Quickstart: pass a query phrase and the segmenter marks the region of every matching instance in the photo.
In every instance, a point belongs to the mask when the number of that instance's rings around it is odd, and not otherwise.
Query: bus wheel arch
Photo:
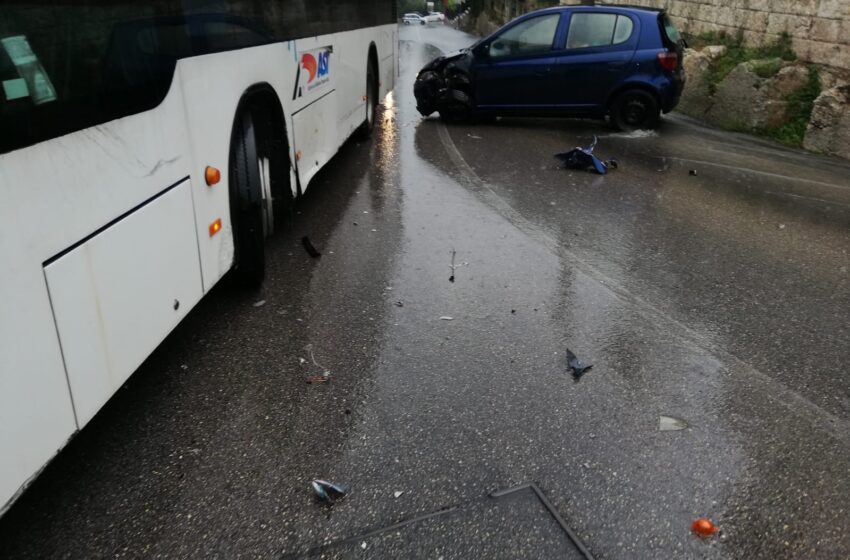
[[[287,132],[282,105],[273,88],[267,84],[257,84],[245,90],[235,113],[230,145],[229,168],[230,207],[234,241],[234,271],[239,283],[252,287],[260,286],[265,274],[265,239],[292,219],[292,192],[290,182],[290,163]]]

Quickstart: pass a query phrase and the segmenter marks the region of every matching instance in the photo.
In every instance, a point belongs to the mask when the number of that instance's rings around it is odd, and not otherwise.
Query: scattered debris
[[[317,258],[321,256],[321,252],[318,251],[313,245],[308,237],[304,236],[301,240],[303,245],[309,256],[313,258]]]
[[[265,300],[259,300],[252,305],[256,308],[264,306],[266,302]]]
[[[688,427],[688,424],[683,420],[673,417],[661,415],[659,418],[659,422],[658,431],[677,431],[685,429]]]
[[[453,317],[449,316],[442,316],[441,315],[440,320],[448,321],[452,321],[453,319]]]
[[[329,377],[326,375],[314,375],[306,379],[306,384],[325,384],[329,382]]]
[[[303,366],[303,365],[307,363],[307,360],[301,357],[299,357],[299,364]]]
[[[183,371],[188,370],[188,365],[184,364],[183,364],[180,366]]]
[[[779,224],[778,227],[778,229],[782,230],[786,228],[785,224]]]
[[[342,498],[346,495],[346,489],[339,485],[327,481],[316,479],[311,482],[311,486],[318,500],[325,502],[332,502]]]
[[[476,135],[470,134],[468,133],[467,135],[469,138],[479,140],[483,138],[481,137]]]
[[[458,265],[455,265],[456,251],[452,248],[451,259],[451,264],[449,265],[451,272],[449,280],[452,284],[455,280],[455,273],[456,269],[462,266],[468,266],[469,264],[468,262],[464,262]]]
[[[593,155],[593,151],[599,139],[594,135],[591,145],[583,148],[577,147],[567,152],[555,154],[555,157],[563,161],[565,167],[574,169],[583,170],[593,169],[599,174],[604,175],[608,172],[609,168],[614,169],[618,168],[618,162],[612,159],[605,162]]]
[[[692,176],[697,176],[698,174],[696,169],[692,169],[690,170],[689,171],[689,175]]]
[[[404,491],[395,491],[393,494],[394,498],[398,498],[404,494]]]
[[[362,550],[366,550],[367,548],[367,544],[364,540],[361,544],[361,548]]]
[[[305,348],[309,353],[312,361],[315,366],[319,368],[324,371],[324,376],[329,377],[331,376],[331,371],[320,364],[316,361],[313,352],[312,344],[308,344]]]
[[[704,518],[698,518],[692,523],[691,527],[693,532],[702,537],[710,537],[717,533],[718,529],[710,519]]]
[[[404,305],[402,301],[396,301],[395,304],[395,306],[400,307],[400,308],[405,306]]]
[[[511,309],[511,314],[515,314],[516,312],[516,310],[515,309]]]
[[[572,368],[573,376],[577,381],[586,372],[590,370],[593,366],[592,364],[585,365],[573,352],[566,348],[566,356],[569,368]]]

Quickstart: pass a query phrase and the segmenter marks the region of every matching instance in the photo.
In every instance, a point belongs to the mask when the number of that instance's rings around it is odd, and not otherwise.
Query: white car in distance
[[[402,23],[405,25],[417,24],[424,25],[427,23],[425,18],[416,13],[406,13],[402,19]]]

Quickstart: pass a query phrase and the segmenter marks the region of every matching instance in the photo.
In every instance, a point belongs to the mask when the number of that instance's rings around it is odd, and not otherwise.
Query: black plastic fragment
[[[301,240],[304,247],[310,257],[315,258],[321,257],[322,253],[317,250],[313,245],[308,237],[304,236]]]
[[[689,171],[689,175],[692,176],[697,176],[698,174],[696,169],[692,169],[690,170]]]
[[[346,495],[347,490],[343,486],[322,480],[316,479],[311,482],[311,486],[318,500],[324,502],[332,502],[342,498]]]
[[[580,379],[583,374],[591,369],[594,365],[590,364],[584,364],[573,352],[566,348],[566,357],[569,368],[572,369],[573,376],[576,380]]]

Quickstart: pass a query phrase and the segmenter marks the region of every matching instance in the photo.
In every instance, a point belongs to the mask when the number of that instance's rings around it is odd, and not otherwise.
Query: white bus
[[[0,330],[0,513],[4,512],[42,468],[100,408],[190,310],[230,270],[246,283],[259,284],[264,272],[264,241],[316,173],[354,132],[368,135],[374,123],[377,103],[392,89],[396,75],[397,33],[395,0],[120,0],[12,2],[4,1],[0,10]]]

